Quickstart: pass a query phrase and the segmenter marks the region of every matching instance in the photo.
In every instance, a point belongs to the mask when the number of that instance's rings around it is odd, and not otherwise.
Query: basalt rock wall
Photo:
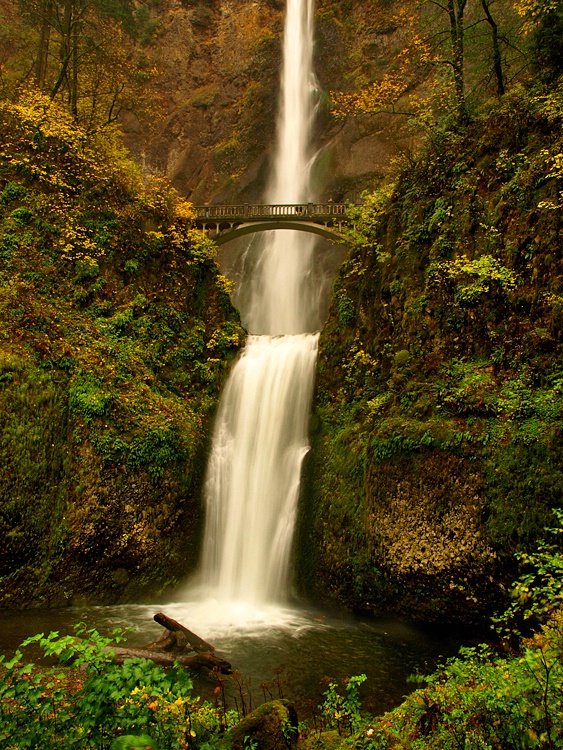
[[[165,174],[181,193],[197,204],[209,202],[259,202],[263,197],[274,139],[278,100],[281,45],[285,4],[276,0],[230,0],[179,2],[166,0],[156,13],[157,31],[151,43],[143,49],[147,64],[156,66],[161,118],[149,130],[130,113],[122,118],[128,146],[146,171]],[[330,91],[352,87],[356,79],[366,80],[378,68],[390,63],[401,33],[395,26],[383,23],[387,10],[357,2],[332,2],[324,0],[317,5],[315,56],[319,103],[315,143],[320,151],[316,169],[319,196],[339,200],[357,200],[363,190],[384,174],[390,158],[410,141],[398,119],[362,118],[344,123],[333,119],[330,110]]]
[[[553,523],[552,508],[560,508],[563,486],[561,345],[563,328],[559,162],[561,145],[559,121],[551,109],[559,93],[539,99],[519,88],[464,127],[446,126],[389,184],[372,194],[356,217],[357,240],[353,242],[335,285],[331,313],[320,339],[319,377],[312,426],[313,447],[307,465],[299,549],[302,582],[310,593],[334,598],[362,611],[414,613],[423,619],[476,620],[501,605],[518,566],[514,555],[535,545]]]

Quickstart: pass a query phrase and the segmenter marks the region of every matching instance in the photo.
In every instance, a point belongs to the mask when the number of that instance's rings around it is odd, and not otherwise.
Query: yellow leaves
[[[75,126],[69,113],[55,101],[40,92],[33,89],[29,89],[21,94],[18,100],[14,103],[6,101],[0,103],[0,117],[6,117],[13,118],[20,123],[20,127],[25,130],[30,130],[46,138],[62,139],[68,144],[76,147],[81,143],[81,130]],[[35,149],[40,148],[41,140],[32,140],[31,144]]]
[[[562,205],[550,200],[546,200],[538,202],[538,209],[551,211],[560,209]]]
[[[367,406],[371,414],[377,414],[383,411],[393,398],[392,393],[388,392],[380,394],[373,399],[367,402]]]
[[[184,199],[179,197],[175,206],[175,213],[177,218],[184,221],[192,221],[195,217],[195,212],[193,206],[193,204]]]
[[[229,279],[226,276],[219,274],[217,278],[217,285],[221,291],[228,295],[232,293],[235,285],[233,281]]]
[[[545,175],[547,179],[554,179],[559,180],[563,179],[563,153],[550,154],[547,149],[543,149],[540,153],[546,164],[547,175]],[[553,200],[549,199],[543,200],[538,203],[538,208],[545,210],[557,210],[563,208],[563,191],[558,191],[558,200]]]
[[[0,153],[0,158],[15,170],[59,193],[74,194],[78,184],[91,184],[111,195],[117,192],[139,194],[141,185],[140,172],[138,167],[132,162],[121,142],[121,137],[116,127],[108,127],[94,133],[89,133],[74,122],[64,107],[35,90],[27,90],[22,93],[16,102],[0,101],[0,132],[10,138],[9,149],[5,142]]]
[[[557,0],[518,0],[515,4],[515,8],[519,16],[524,19],[522,30],[525,35],[529,34],[540,24],[542,17],[556,11],[558,6]]]
[[[335,117],[343,117],[349,114],[356,115],[364,113],[394,112],[396,105],[427,77],[429,68],[437,61],[437,55],[416,28],[419,19],[406,9],[400,9],[390,21],[402,30],[404,45],[394,57],[394,71],[384,73],[382,77],[355,93],[331,92]]]
[[[552,163],[551,170],[547,176],[549,178],[563,178],[563,153],[558,153],[551,157]]]

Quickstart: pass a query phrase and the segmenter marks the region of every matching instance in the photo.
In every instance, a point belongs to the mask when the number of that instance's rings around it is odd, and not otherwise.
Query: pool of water
[[[107,636],[117,628],[132,628],[126,640],[129,646],[142,646],[160,637],[164,630],[151,617],[160,610],[180,622],[213,645],[221,656],[227,659],[242,677],[245,693],[252,696],[253,705],[281,695],[296,702],[301,716],[321,700],[327,677],[337,681],[350,676],[365,673],[368,679],[362,687],[365,706],[374,713],[381,713],[398,704],[403,696],[413,688],[406,678],[417,671],[428,672],[440,661],[454,654],[465,639],[464,634],[450,628],[423,628],[396,618],[364,619],[348,618],[325,611],[305,608],[257,607],[243,604],[221,605],[212,600],[202,602],[147,605],[131,605],[0,612],[0,652],[11,655],[24,638],[39,632],[58,631],[62,634],[72,633],[74,623],[81,622]],[[206,697],[212,698],[215,683],[203,674],[195,678],[196,691]]]

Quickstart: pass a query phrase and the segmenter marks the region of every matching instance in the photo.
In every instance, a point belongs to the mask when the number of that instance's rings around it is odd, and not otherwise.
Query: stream
[[[365,707],[377,715],[400,703],[403,696],[416,687],[406,679],[415,672],[427,673],[440,661],[455,654],[468,634],[452,628],[422,627],[397,618],[359,619],[320,609],[293,609],[276,606],[256,608],[249,605],[232,605],[229,609],[209,601],[205,603],[181,603],[146,605],[131,605],[0,612],[1,653],[11,655],[23,639],[38,632],[59,631],[60,635],[73,633],[73,623],[82,622],[108,636],[117,628],[133,628],[127,637],[128,645],[140,647],[160,637],[163,629],[151,620],[159,610],[176,619],[213,644],[241,675],[247,692],[252,694],[253,706],[281,695],[296,702],[300,718],[310,717],[310,707],[319,703],[326,686],[325,678],[336,680],[363,673],[369,677],[361,689]],[[202,674],[195,678],[194,691],[212,701],[214,682]],[[26,649],[26,659],[35,660],[40,652]]]

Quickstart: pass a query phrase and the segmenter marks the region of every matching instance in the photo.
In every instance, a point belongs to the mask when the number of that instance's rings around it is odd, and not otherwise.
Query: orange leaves
[[[377,80],[356,93],[331,92],[335,117],[343,117],[349,114],[356,115],[364,113],[395,112],[395,107],[401,100],[405,100],[406,114],[413,114],[409,109],[409,102],[404,99],[428,76],[430,68],[436,63],[436,57],[429,44],[422,36],[417,27],[419,20],[405,9],[401,9],[392,17],[392,23],[401,29],[401,36],[404,40],[403,45],[394,58],[394,69],[385,73]]]

